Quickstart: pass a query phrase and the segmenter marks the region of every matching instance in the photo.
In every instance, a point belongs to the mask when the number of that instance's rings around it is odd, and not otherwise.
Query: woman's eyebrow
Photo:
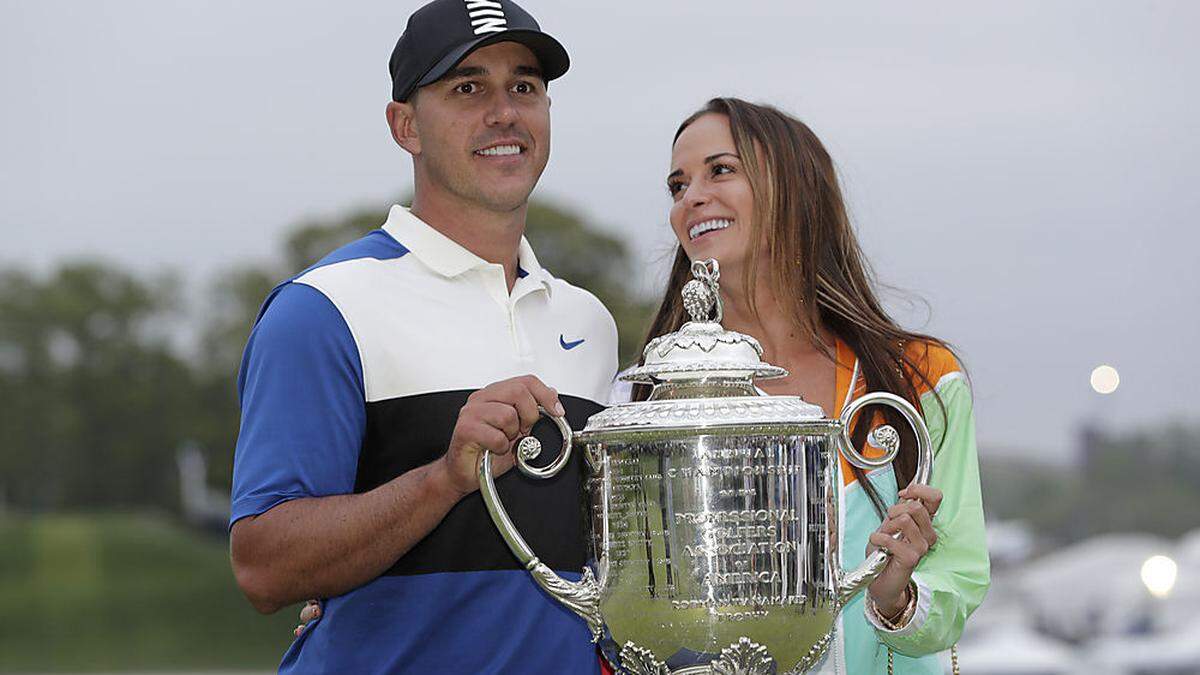
[[[724,156],[732,157],[740,161],[740,157],[736,153],[730,152],[720,152],[709,156],[704,159],[704,163],[708,164]],[[668,180],[677,176],[682,175],[682,169],[676,169],[666,176]]]

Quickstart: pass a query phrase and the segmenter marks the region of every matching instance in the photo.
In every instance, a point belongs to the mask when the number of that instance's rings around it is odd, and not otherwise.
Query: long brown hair
[[[816,135],[804,123],[771,106],[753,104],[736,98],[714,98],[680,125],[674,140],[694,121],[707,114],[725,115],[753,193],[755,214],[751,224],[751,242],[765,242],[766,260],[760,260],[760,247],[751,246],[741,288],[750,290],[760,265],[767,265],[769,283],[781,308],[788,313],[799,332],[836,362],[836,357],[819,337],[818,328],[823,327],[845,342],[859,358],[861,375],[869,391],[887,391],[905,398],[920,410],[918,383],[934,389],[922,366],[906,346],[912,344],[934,344],[950,349],[944,342],[928,335],[904,330],[885,312],[875,292],[873,275],[862,253],[848,217],[832,159]],[[687,321],[681,299],[681,287],[691,278],[690,263],[681,246],[677,247],[667,287],[645,340],[677,330]],[[916,440],[904,419],[887,407],[878,411],[902,435],[901,451],[893,464],[898,487],[907,486],[916,471]],[[853,472],[882,516],[884,505],[861,469],[854,467]],[[857,448],[863,447],[870,424],[856,423],[851,436]],[[634,400],[643,400],[650,394],[648,385],[634,389]],[[745,300],[752,315],[758,316],[752,292]],[[869,408],[858,420],[873,418]],[[944,416],[946,406],[937,398]]]

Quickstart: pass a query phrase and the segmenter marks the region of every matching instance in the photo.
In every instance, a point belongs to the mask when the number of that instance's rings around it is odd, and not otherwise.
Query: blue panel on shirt
[[[296,498],[348,493],[353,491],[358,454],[366,421],[361,364],[357,347],[342,316],[329,299],[312,287],[290,282],[276,291],[249,338],[239,377],[242,417],[235,454],[230,524],[246,516],[260,514],[285,501]]]
[[[401,257],[409,251],[382,229],[376,229],[365,236],[330,253],[306,271],[354,259],[369,258],[384,260]]]
[[[353,493],[358,456],[365,427],[363,371],[357,346],[341,313],[323,293],[306,285],[287,282],[274,289],[265,302],[244,353],[238,384],[242,416],[235,457],[230,525],[243,517],[260,514],[289,499]],[[404,256],[409,251],[382,230],[376,230],[328,255],[310,269],[361,258],[392,259]]]
[[[284,656],[280,673],[354,673],[364,675],[391,673],[464,673],[476,674],[517,673],[532,675],[591,675],[599,672],[598,656],[585,623],[542,591],[524,570],[384,576],[347,594],[324,601],[321,618],[309,625]],[[577,573],[562,575],[575,582],[580,577]]]

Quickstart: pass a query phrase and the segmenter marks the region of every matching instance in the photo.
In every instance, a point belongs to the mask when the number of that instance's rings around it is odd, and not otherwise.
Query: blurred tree
[[[232,484],[232,450],[235,446],[240,416],[236,386],[236,380],[242,353],[254,320],[267,294],[286,275],[268,265],[248,265],[230,270],[214,284],[205,321],[201,329],[198,357],[193,364],[196,386],[191,433],[188,440],[194,441],[207,460],[208,478],[210,484],[227,487]]]
[[[287,236],[283,244],[283,263],[286,276],[297,274],[314,264],[327,254],[341,246],[357,239],[369,232],[380,227],[386,221],[389,209],[385,207],[377,208],[361,208],[346,215],[327,220],[312,220],[302,223]]]
[[[186,363],[176,356],[170,342],[170,318],[178,306],[178,283],[168,276],[142,282],[126,272],[98,263],[70,263],[44,278],[20,270],[0,273],[0,399],[6,402],[0,409],[0,484],[9,501],[39,509],[135,503],[171,504],[175,497],[172,451],[191,414],[192,375]]]
[[[1196,513],[1200,511],[1200,427],[1177,422],[1121,433],[1103,432],[1091,426],[1080,430],[1081,460],[1078,466],[1061,467],[1027,461],[991,459],[983,452],[981,472],[984,502],[989,518],[1026,520],[1040,535],[1055,543],[1070,543],[1101,534],[1136,532],[1156,534],[1172,539],[1198,528]]]
[[[1085,429],[1081,481],[1084,487],[1072,513],[1072,523],[1080,538],[1100,533],[1137,531],[1175,537],[1199,527],[1196,514],[1200,512],[1200,429],[1177,422],[1122,433],[1107,433],[1094,429]]]

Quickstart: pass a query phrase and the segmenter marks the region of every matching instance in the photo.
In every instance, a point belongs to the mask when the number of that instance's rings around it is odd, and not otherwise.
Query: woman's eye
[[[731,166],[724,164],[717,164],[712,167],[712,175],[722,175],[735,172]]]
[[[677,196],[683,189],[683,184],[678,182],[667,183],[667,190],[669,195],[673,196]]]

